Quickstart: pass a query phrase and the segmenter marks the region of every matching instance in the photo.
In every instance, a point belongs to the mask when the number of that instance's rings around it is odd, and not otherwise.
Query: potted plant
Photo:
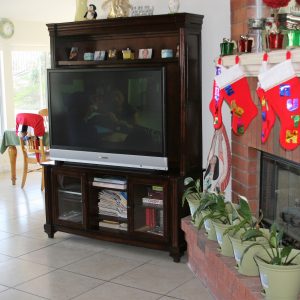
[[[234,205],[229,201],[226,201],[224,194],[217,192],[213,192],[215,193],[210,193],[209,201],[207,201],[203,208],[206,213],[204,214],[202,219],[200,225],[210,219],[215,229],[217,240],[221,250],[221,254],[225,256],[233,256],[233,250],[232,245],[229,239],[227,234],[223,234],[233,223],[235,219],[235,211],[233,208]]]
[[[265,242],[257,241],[246,248],[241,258],[241,262],[242,262],[247,252],[252,248],[256,246],[260,247],[261,251],[254,256],[256,262],[258,266],[262,286],[267,299],[277,300],[275,299],[295,300],[297,299],[300,291],[300,251],[295,249],[291,245],[285,246],[282,241],[283,237],[283,229],[278,227],[278,225],[274,223],[271,227],[268,235],[261,231],[255,229],[249,230],[244,234],[242,239],[246,241],[255,238],[262,238]]]
[[[243,241],[243,237],[247,232],[249,230],[260,230],[264,231],[265,229],[260,228],[260,223],[262,219],[262,213],[258,219],[253,216],[248,202],[247,198],[243,196],[239,196],[239,203],[238,207],[232,207],[235,211],[235,215],[237,216],[238,222],[228,227],[224,234],[229,233],[229,238],[232,244],[234,255],[238,268],[238,273],[249,276],[258,276],[259,274],[258,268],[256,263],[254,260],[254,256],[259,250],[258,246],[251,248],[245,255],[242,263],[241,261],[241,257],[245,249],[257,240],[264,242],[261,237],[255,238],[250,239],[252,240]]]
[[[203,192],[201,188],[201,180],[199,179],[195,180],[191,177],[187,177],[184,181],[184,185],[187,187],[184,192],[182,199],[182,206],[187,200],[192,218],[192,223],[199,229],[204,225],[208,238],[208,239],[217,241],[216,234],[213,226],[210,220],[208,219],[203,220],[203,216],[209,213],[209,206],[214,205],[212,204],[216,202],[213,199],[214,195],[213,193]]]

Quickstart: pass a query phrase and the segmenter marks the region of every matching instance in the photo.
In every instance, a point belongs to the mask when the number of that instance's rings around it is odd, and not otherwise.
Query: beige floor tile
[[[183,300],[179,298],[167,297],[169,296],[165,296],[161,298],[158,299],[161,300],[179,300],[177,299]],[[197,298],[195,299],[193,300],[200,300]]]
[[[44,193],[40,191],[40,174],[30,174],[24,190],[20,188],[21,171],[19,173],[16,187],[11,185],[9,173],[0,175],[0,300],[7,300],[72,299],[107,300],[114,299],[135,300],[160,299],[164,300],[179,299],[184,294],[185,299],[193,299],[196,288],[193,275],[186,265],[186,256],[183,257],[180,263],[174,263],[168,252],[154,250],[126,245],[95,240],[59,232],[54,235],[54,239],[49,239],[43,228],[45,222]],[[202,300],[203,291],[200,287],[199,297],[194,300]],[[12,287],[17,281],[18,285],[14,288],[7,288],[9,282]],[[66,270],[52,270],[62,267]],[[102,280],[112,280],[106,283]]]
[[[43,298],[30,294],[20,291],[14,289],[10,289],[0,293],[0,300],[41,300],[46,298]]]
[[[47,234],[47,233],[43,232],[45,231],[40,229],[42,228],[36,228],[38,229],[33,229],[27,232],[25,232],[21,234],[20,235],[36,239],[40,240],[44,240],[48,241],[49,244],[54,244],[63,241],[63,240],[71,238],[73,235],[67,233],[61,232],[56,232],[54,236],[54,238],[49,238]],[[44,221],[45,223],[45,220]]]
[[[71,238],[67,239],[56,244],[57,247],[60,247],[68,249],[78,249],[96,253],[104,250],[107,246],[106,247],[107,242],[89,238],[78,236],[72,236]]]
[[[102,281],[87,277],[61,270],[58,270],[42,276],[38,278],[25,283],[16,287],[20,290],[36,295],[50,299],[57,300],[64,300],[69,299],[82,294],[99,285],[103,283]]]
[[[156,250],[148,249],[140,247],[131,246],[120,244],[115,244],[110,247],[104,251],[104,253],[125,258],[131,259],[143,262],[147,262],[152,260],[156,258],[157,256],[161,255],[168,256],[168,259],[170,259],[169,255],[167,252]]]
[[[11,259],[7,261],[0,263],[0,284],[12,287],[16,286],[16,285],[37,277],[41,275],[45,274],[54,270],[54,269],[49,267],[34,263],[20,260],[21,259]]]
[[[1,296],[1,292],[2,292],[8,289],[8,288],[9,287],[5,286],[0,285],[0,294]],[[0,299],[1,299],[1,298],[0,297]]]
[[[54,244],[42,249],[35,251],[29,253],[20,257],[21,259],[34,262],[52,267],[59,268],[67,265],[95,254],[95,251],[89,251],[85,249],[78,249],[74,247],[73,249],[68,248],[64,247],[58,247]]]
[[[177,264],[173,263],[173,264],[178,266],[171,268],[167,266],[161,266],[150,264],[145,264],[135,269],[124,274],[113,280],[113,282],[145,290],[162,294],[166,294],[180,285],[189,280],[193,278],[192,272],[184,265],[181,266]]]
[[[111,283],[105,283],[99,286],[92,290],[79,296],[73,299],[76,300],[113,300],[122,299],[124,300],[128,299],[129,300],[151,300],[160,299],[161,295],[156,294],[124,286]]]
[[[71,264],[63,268],[64,269],[76,273],[96,278],[106,280],[110,280],[139,266],[141,263],[137,261],[131,260],[125,258],[108,255],[108,254],[99,253],[87,258],[82,260],[76,263]]]
[[[0,232],[0,240],[5,239],[9,237],[13,236],[13,234],[7,232],[1,231]]]
[[[168,296],[170,296],[186,300],[196,300],[194,299],[203,300],[213,300],[213,298],[209,292],[207,288],[206,289],[198,278],[195,278],[185,283],[169,293],[168,292]]]
[[[50,244],[46,241],[42,241],[34,239],[21,236],[16,236],[15,234],[15,236],[2,240],[1,239],[0,248],[0,254],[8,255],[10,256],[17,257],[36,250],[39,249],[43,248],[49,245]]]

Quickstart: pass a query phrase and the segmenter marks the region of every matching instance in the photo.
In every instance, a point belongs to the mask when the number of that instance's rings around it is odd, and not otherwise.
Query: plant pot
[[[215,228],[217,239],[219,245],[221,249],[221,254],[225,256],[233,257],[234,255],[234,254],[231,242],[228,236],[228,234],[224,235],[223,234],[226,229],[231,225],[227,224],[224,224],[217,222],[213,221],[213,224]]]
[[[206,219],[204,222],[204,224],[205,230],[207,234],[207,238],[210,240],[217,241],[217,238],[215,228],[211,220],[210,219]],[[201,211],[202,217],[204,217],[209,213],[206,211]]]
[[[245,249],[252,244],[256,242],[257,241],[244,241],[243,243],[240,237],[241,233],[237,233],[237,234],[233,236],[229,234],[229,238],[232,244],[235,259],[238,266],[238,272],[243,275],[250,276],[258,276],[259,272],[258,267],[254,259],[254,255],[260,251],[262,247],[258,246],[254,246],[249,249],[247,253],[245,253],[242,263],[241,262],[241,258]],[[264,238],[258,238],[259,242],[264,242]],[[266,248],[267,246],[267,241],[266,243]]]
[[[198,228],[199,224],[201,220],[201,215],[197,215],[195,218],[193,217],[195,212],[198,208],[200,204],[200,203],[199,199],[195,199],[194,197],[189,197],[189,196],[186,198],[189,206],[190,212],[192,218],[192,222],[194,225],[194,226]]]
[[[259,269],[260,277],[263,288],[265,292],[266,299],[273,300],[297,300],[300,290],[300,257],[298,256],[294,261],[294,265],[287,266],[277,265],[271,265],[264,262],[259,258],[267,259],[267,254],[260,252],[256,255],[254,257]],[[292,250],[291,256],[295,254],[300,252],[300,250]]]

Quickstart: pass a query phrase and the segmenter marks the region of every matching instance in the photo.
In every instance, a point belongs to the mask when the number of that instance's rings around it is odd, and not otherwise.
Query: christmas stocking
[[[256,91],[260,101],[261,105],[262,126],[261,135],[261,139],[262,143],[265,143],[268,138],[271,131],[274,125],[276,118],[275,114],[271,106],[269,105],[267,100],[265,96],[265,91],[260,87],[260,83],[258,81],[258,87]],[[268,55],[266,52],[263,57],[263,60],[262,65],[260,70],[260,74],[262,74],[268,70],[267,63],[268,59]]]
[[[213,97],[209,105],[210,112],[212,113],[214,121],[214,128],[216,129],[220,129],[223,123],[222,122],[222,110],[221,110],[223,102],[223,97],[221,100],[220,97],[220,90],[214,79],[213,86]],[[220,75],[223,69],[223,67],[221,65],[222,62],[220,57],[219,57],[218,64],[216,67],[216,76]]]
[[[257,108],[252,100],[248,83],[243,71],[242,70],[239,65],[239,58],[237,55],[236,60],[236,65],[228,69],[223,69],[221,74],[215,77],[215,81],[219,88],[219,110],[220,112],[223,99],[228,103],[231,109],[232,115],[232,129],[234,133],[240,135],[244,133],[252,120],[256,116],[257,112]]]
[[[300,81],[297,77],[292,65],[291,58],[291,54],[288,50],[287,55],[287,60],[258,75],[260,87],[264,90],[264,95],[272,109],[278,116],[281,124],[280,137],[280,143],[282,147],[288,150],[294,150],[300,143],[299,133],[300,125],[299,126],[300,118],[300,109],[299,105],[300,91]]]

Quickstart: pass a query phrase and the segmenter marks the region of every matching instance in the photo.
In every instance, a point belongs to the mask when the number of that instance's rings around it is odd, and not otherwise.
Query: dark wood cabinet
[[[189,213],[187,207],[182,207],[181,202],[184,178],[188,176],[202,176],[201,61],[201,29],[203,16],[181,13],[176,14],[74,22],[70,23],[48,24],[51,49],[51,63],[53,69],[86,68],[105,68],[129,66],[146,68],[159,66],[165,68],[166,116],[166,141],[168,164],[168,171],[163,171],[79,164],[63,162],[55,162],[44,166],[45,179],[46,217],[45,230],[51,238],[58,230],[102,239],[158,249],[168,250],[175,261],[179,260],[185,248],[183,233],[180,228],[180,219]],[[123,50],[128,48],[135,52],[135,59],[125,60],[121,58],[101,61],[84,61],[84,53],[112,49]],[[109,216],[100,212],[99,203],[106,198],[117,197],[122,206],[117,208],[118,214]],[[120,178],[126,183],[121,189],[116,186],[108,188],[95,184],[95,178],[106,178]],[[144,48],[150,48],[154,51],[151,59],[138,59],[138,50]],[[173,49],[174,58],[161,58],[161,49]],[[78,48],[77,60],[69,60],[69,54],[72,47]],[[174,55],[179,48],[178,56]]]

